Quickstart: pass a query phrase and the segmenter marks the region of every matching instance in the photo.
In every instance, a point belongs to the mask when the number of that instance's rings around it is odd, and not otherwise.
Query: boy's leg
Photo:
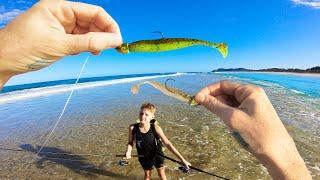
[[[151,176],[151,171],[153,170],[144,170],[145,174],[145,178],[143,179],[147,180],[150,180]]]
[[[152,160],[151,162],[149,159],[145,158],[139,158],[139,160],[138,158],[139,162],[144,170],[145,174],[145,175],[144,179],[146,180],[150,180],[151,176],[151,173],[153,166]]]
[[[161,180],[166,180],[167,179],[165,173],[165,167],[164,166],[160,168],[157,168],[157,171],[159,176]]]

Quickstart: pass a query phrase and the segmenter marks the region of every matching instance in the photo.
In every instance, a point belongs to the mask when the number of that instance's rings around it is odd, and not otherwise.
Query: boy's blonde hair
[[[140,110],[146,109],[153,113],[153,115],[156,111],[156,108],[153,104],[149,103],[143,103],[140,108]]]

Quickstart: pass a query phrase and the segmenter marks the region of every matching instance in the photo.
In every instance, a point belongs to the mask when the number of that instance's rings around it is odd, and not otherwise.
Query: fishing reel
[[[123,159],[121,160],[119,160],[118,163],[119,166],[123,167],[129,164],[129,162],[127,160]]]
[[[184,166],[180,166],[179,169],[180,170],[184,173],[190,173],[190,169]]]

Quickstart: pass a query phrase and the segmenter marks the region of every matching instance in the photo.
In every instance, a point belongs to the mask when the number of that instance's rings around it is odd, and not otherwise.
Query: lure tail
[[[135,84],[137,85],[132,86],[131,90],[132,94],[138,94],[139,92],[140,84]]]
[[[226,43],[217,43],[219,44],[215,43],[210,43],[210,46],[214,48],[217,48],[220,53],[221,53],[224,58],[226,58],[228,54],[228,47]]]
[[[138,94],[139,92],[140,86],[149,82],[150,81],[145,81],[141,83],[139,83],[131,87],[131,90],[132,94]]]

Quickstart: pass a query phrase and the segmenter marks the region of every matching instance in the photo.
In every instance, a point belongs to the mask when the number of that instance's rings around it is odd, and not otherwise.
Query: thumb
[[[120,34],[113,33],[99,32],[88,32],[90,33],[82,34],[68,34],[66,39],[68,48],[67,52],[69,55],[74,54],[75,54],[87,51],[95,53],[95,52],[99,52],[105,49],[112,48],[114,48],[121,45],[122,43],[122,39]]]
[[[186,165],[186,166],[189,170],[190,167],[188,167],[192,165],[188,162]]]

